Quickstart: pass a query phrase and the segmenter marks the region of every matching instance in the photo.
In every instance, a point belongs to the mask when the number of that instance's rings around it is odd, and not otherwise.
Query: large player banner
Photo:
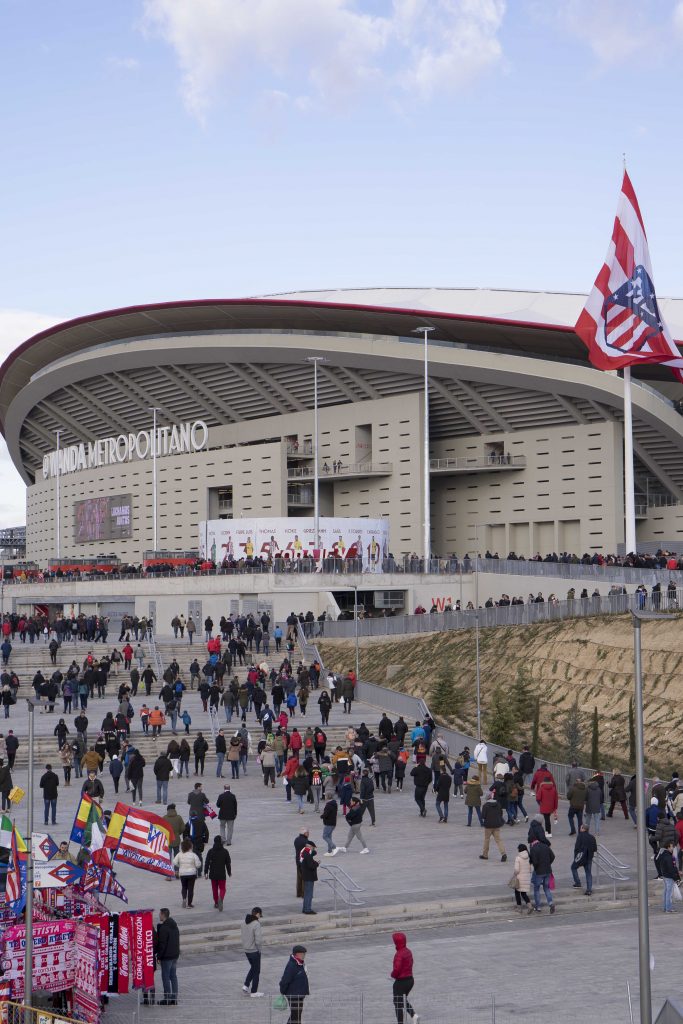
[[[220,565],[226,559],[262,558],[266,559],[280,557],[286,562],[295,562],[305,557],[314,557],[323,570],[323,559],[362,560],[362,572],[382,572],[382,561],[389,556],[389,519],[321,517],[319,521],[320,549],[315,548],[315,522],[313,518],[273,518],[214,520],[200,522],[199,548],[201,557]]]

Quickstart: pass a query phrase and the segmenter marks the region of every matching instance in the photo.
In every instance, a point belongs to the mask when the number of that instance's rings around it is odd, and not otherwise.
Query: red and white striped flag
[[[632,365],[660,363],[669,366],[679,381],[683,382],[683,359],[660,312],[654,288],[649,250],[643,221],[633,187],[625,170],[611,241],[606,259],[574,329],[588,347],[590,362],[600,370],[613,370]]]
[[[170,843],[172,831],[167,821],[154,813],[128,807],[126,816],[115,853],[115,859],[133,866],[172,877],[174,873],[170,857]]]

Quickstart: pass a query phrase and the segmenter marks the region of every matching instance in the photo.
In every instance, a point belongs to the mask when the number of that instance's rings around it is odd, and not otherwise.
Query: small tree
[[[634,766],[636,757],[636,750],[634,714],[633,698],[629,698],[628,721],[628,727],[629,731],[628,735],[629,753],[629,764]]]
[[[599,723],[597,706],[595,706],[592,718],[591,754],[591,767],[597,770],[600,766],[599,735]]]
[[[565,739],[567,756],[569,762],[578,761],[582,738],[581,721],[578,700],[578,696],[569,710],[566,718],[563,723],[563,734]]]
[[[538,757],[539,745],[540,710],[540,701],[537,696],[535,703],[533,714],[532,734],[531,745],[531,752]]]
[[[462,693],[448,674],[444,672],[436,677],[432,686],[429,699],[432,712],[438,716],[448,717],[458,715],[462,708]]]
[[[509,745],[512,741],[516,723],[516,717],[513,707],[513,700],[511,694],[499,686],[493,692],[489,713],[487,717],[486,732],[488,739],[493,743],[503,745]]]
[[[515,704],[517,717],[521,725],[526,725],[531,722],[535,711],[537,701],[532,688],[532,680],[521,665],[518,668],[514,691]]]

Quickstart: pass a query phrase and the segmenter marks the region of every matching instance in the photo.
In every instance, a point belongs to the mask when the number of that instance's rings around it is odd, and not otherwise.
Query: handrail
[[[162,661],[156,645],[155,636],[153,631],[151,632],[148,631],[148,640],[147,640],[151,655],[154,662],[158,681],[161,683],[163,676],[164,669]]]
[[[392,463],[382,463],[363,462],[359,463],[345,463],[334,469],[328,462],[318,466],[319,479],[324,480],[353,475],[390,475],[393,470]],[[290,467],[287,471],[287,480],[313,480],[315,475],[314,467]]]
[[[508,468],[525,468],[527,463],[526,456],[514,456],[507,454],[493,455],[471,457],[430,458],[430,471],[447,470],[469,470]]]
[[[594,857],[594,863],[597,869],[596,875],[599,880],[599,871],[602,870],[611,880],[613,884],[613,895],[615,902],[617,897],[616,892],[617,882],[626,882],[630,880],[630,875],[626,872],[631,870],[630,866],[624,863],[607,849],[604,845],[598,844],[597,852]]]
[[[348,920],[351,925],[353,907],[365,906],[366,901],[359,898],[357,894],[366,891],[364,887],[359,885],[339,865],[322,865],[319,871],[328,873],[330,878],[318,878],[322,883],[327,885],[333,890],[334,904],[333,913],[337,913],[337,898],[348,907]]]

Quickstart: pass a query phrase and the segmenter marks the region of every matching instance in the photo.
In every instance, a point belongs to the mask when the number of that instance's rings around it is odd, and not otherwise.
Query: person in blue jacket
[[[306,947],[299,945],[295,945],[283,973],[279,986],[281,995],[285,996],[289,1004],[290,1014],[287,1024],[301,1024],[304,999],[310,992],[309,984],[305,966]]]

